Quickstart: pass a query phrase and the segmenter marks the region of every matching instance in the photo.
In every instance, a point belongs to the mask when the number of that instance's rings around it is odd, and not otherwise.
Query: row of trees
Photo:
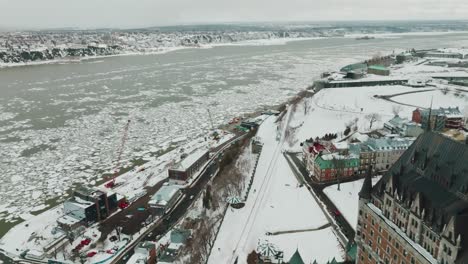
[[[224,215],[223,213],[228,205],[225,200],[230,196],[241,196],[245,187],[246,175],[239,170],[239,167],[248,166],[247,161],[240,158],[240,153],[246,151],[250,151],[249,144],[250,137],[246,137],[249,138],[243,142],[231,147],[224,155],[219,165],[220,169],[218,174],[206,188],[202,195],[202,211],[201,216],[195,219],[187,219],[183,224],[184,227],[193,230],[192,236],[191,236],[182,250],[183,253],[179,256],[180,262],[187,263],[201,264],[205,263],[208,259],[215,242],[218,230]]]

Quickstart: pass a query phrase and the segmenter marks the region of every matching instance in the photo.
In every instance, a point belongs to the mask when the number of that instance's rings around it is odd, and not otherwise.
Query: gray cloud
[[[365,20],[380,20],[449,19],[468,19],[468,4],[466,0],[393,0],[389,1],[367,0],[224,0],[78,0],[0,0],[0,28],[31,28],[64,27],[131,27],[193,23],[276,21]]]

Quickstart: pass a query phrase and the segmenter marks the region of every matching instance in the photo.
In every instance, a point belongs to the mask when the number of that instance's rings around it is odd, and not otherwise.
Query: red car
[[[81,241],[82,246],[83,245],[89,245],[91,243],[91,239],[87,238]]]
[[[338,210],[334,210],[333,213],[335,217],[337,217],[341,216],[341,212]]]
[[[98,253],[94,251],[92,251],[87,253],[87,257],[90,258],[96,255]]]

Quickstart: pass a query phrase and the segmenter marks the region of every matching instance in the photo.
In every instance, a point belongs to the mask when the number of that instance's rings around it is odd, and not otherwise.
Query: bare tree
[[[374,123],[379,121],[381,120],[381,116],[377,113],[372,113],[365,116],[365,117],[369,122],[370,124],[369,129],[372,129],[372,127]]]
[[[399,114],[402,110],[403,109],[401,105],[393,105],[392,108],[392,114],[393,112],[394,116],[398,116]]]
[[[346,166],[346,162],[344,158],[342,157],[335,157],[335,155],[332,159],[332,168],[334,169],[338,185],[337,186],[339,192],[340,188],[340,182],[344,175],[344,170]]]

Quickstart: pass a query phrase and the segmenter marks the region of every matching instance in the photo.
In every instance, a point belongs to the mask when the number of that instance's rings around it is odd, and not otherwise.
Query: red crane
[[[128,119],[126,124],[124,128],[124,131],[119,148],[118,147],[117,154],[116,163],[114,169],[114,173],[112,177],[112,180],[108,182],[104,185],[107,188],[113,188],[115,185],[115,179],[118,175],[121,159],[121,158],[126,141],[128,137],[128,132],[131,119]]]

